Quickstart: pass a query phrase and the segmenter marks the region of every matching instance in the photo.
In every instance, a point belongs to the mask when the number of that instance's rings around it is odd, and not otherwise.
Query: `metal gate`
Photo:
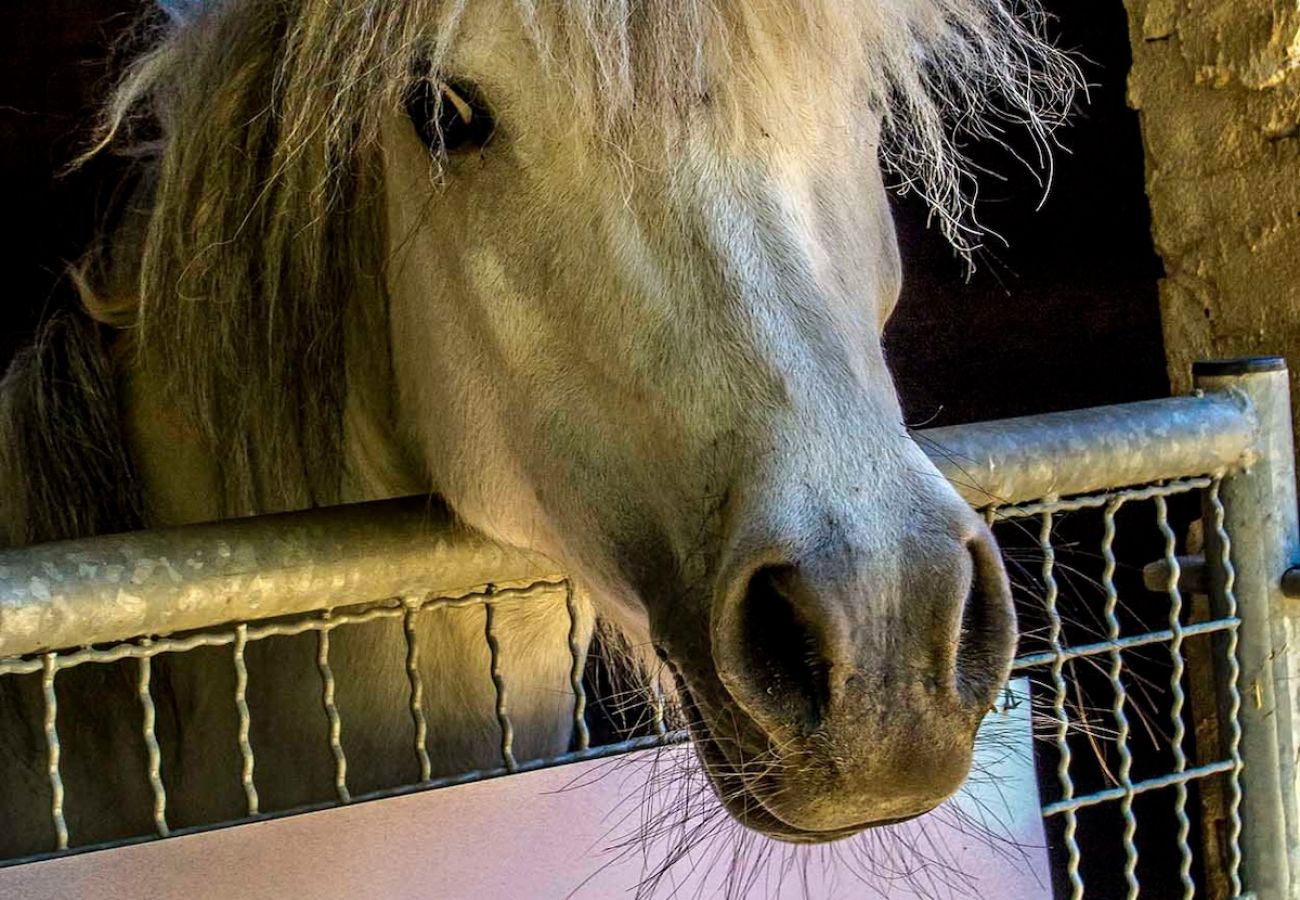
[[[1070,897],[1136,895],[1142,887],[1181,896],[1282,898],[1300,896],[1300,812],[1296,781],[1300,720],[1293,690],[1300,658],[1295,638],[1300,559],[1287,372],[1281,359],[1264,358],[1198,365],[1197,396],[921,431],[917,438],[952,483],[999,531],[1016,584],[1023,625],[1017,669],[1032,676],[1043,739],[1037,749],[1045,816],[1059,862],[1058,892]],[[517,760],[492,611],[552,591],[574,610],[567,580],[549,561],[494,544],[456,527],[447,514],[419,498],[51,544],[0,553],[0,676],[40,673],[45,714],[42,768],[48,773],[55,855],[76,842],[64,819],[57,676],[69,668],[134,659],[157,837],[170,835],[151,680],[152,660],[159,654],[225,646],[235,673],[238,743],[248,818],[260,817],[256,751],[249,739],[247,647],[271,637],[315,632],[321,704],[335,765],[337,803],[364,799],[350,792],[329,640],[334,630],[388,617],[405,623],[413,755],[420,761],[421,780],[383,795],[420,790],[684,740],[665,723],[662,698],[650,695],[651,726],[639,737],[593,747],[586,720],[581,648],[571,631],[574,750],[557,758]],[[499,767],[431,778],[414,617],[431,608],[482,607],[500,732]],[[1130,558],[1146,545],[1127,536],[1145,527],[1155,557]],[[1098,886],[1089,864],[1100,857],[1103,883],[1108,869],[1119,885]],[[1117,817],[1118,832],[1088,825],[1093,814]],[[1100,846],[1118,836],[1123,871]],[[1143,826],[1150,798],[1160,799],[1155,825]],[[1077,589],[1078,559],[1097,566]],[[1171,814],[1172,835],[1158,824]]]

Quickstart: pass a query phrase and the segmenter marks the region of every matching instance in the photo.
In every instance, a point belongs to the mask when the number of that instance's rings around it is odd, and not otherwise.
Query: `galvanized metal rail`
[[[1235,390],[1205,394],[923,430],[915,433],[920,444],[945,476],[973,506],[1005,505],[1098,492],[1192,475],[1248,468],[1256,453],[1255,418],[1245,394]]]
[[[1207,392],[1232,392],[1246,398],[1255,429],[1248,465],[1223,480],[1222,491],[1206,498],[1206,558],[1219,561],[1211,570],[1211,596],[1215,615],[1240,616],[1242,626],[1230,634],[1227,652],[1233,669],[1220,682],[1220,704],[1228,711],[1233,754],[1243,761],[1242,791],[1233,797],[1231,840],[1241,839],[1242,879],[1233,882],[1237,895],[1247,891],[1261,899],[1300,897],[1300,786],[1297,763],[1300,746],[1300,616],[1300,605],[1287,598],[1282,587],[1286,572],[1300,561],[1300,527],[1297,522],[1297,494],[1289,378],[1284,359],[1255,358],[1196,364],[1194,374],[1197,387]]]
[[[564,573],[548,559],[494,543],[457,523],[444,506],[421,496],[301,512],[59,542],[0,552],[0,658],[214,627],[225,623],[269,618],[376,600],[476,593],[488,589],[517,587],[541,581],[564,582]]]
[[[53,543],[0,552],[0,658],[198,629],[386,598],[459,594],[544,580],[563,582],[563,570],[546,558],[494,543],[457,523],[444,507],[426,498],[414,497],[286,514]],[[1239,394],[1223,393],[919,431],[918,440],[944,474],[974,506],[1007,505],[1183,476],[1239,469],[1252,461],[1254,423],[1246,401]]]

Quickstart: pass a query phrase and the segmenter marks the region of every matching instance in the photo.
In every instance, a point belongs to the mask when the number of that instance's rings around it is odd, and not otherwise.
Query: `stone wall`
[[[1147,183],[1156,246],[1167,272],[1159,290],[1170,379],[1176,392],[1188,389],[1193,359],[1276,352],[1288,356],[1293,372],[1300,371],[1300,0],[1127,0],[1134,62],[1129,84],[1129,104],[1139,111],[1146,150]]]

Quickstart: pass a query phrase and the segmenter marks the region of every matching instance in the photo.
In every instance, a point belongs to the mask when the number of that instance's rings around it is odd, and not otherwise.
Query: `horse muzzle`
[[[675,669],[703,763],[725,805],[740,822],[779,839],[801,842],[834,840],[873,826],[896,823],[927,812],[960,788],[969,769],[977,728],[1006,680],[1015,645],[1015,619],[1006,575],[993,537],[986,526],[962,506],[945,536],[904,543],[883,576],[873,579],[869,559],[847,547],[821,545],[802,559],[759,553],[731,569],[743,573],[724,584],[713,606],[709,660],[679,661]]]

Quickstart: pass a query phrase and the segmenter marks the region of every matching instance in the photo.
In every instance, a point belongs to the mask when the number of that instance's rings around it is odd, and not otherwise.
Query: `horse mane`
[[[146,25],[153,46],[130,66],[107,107],[92,153],[118,146],[146,156],[152,171],[152,209],[136,243],[132,289],[104,301],[88,293],[85,309],[94,319],[130,329],[140,364],[160,374],[173,402],[210,444],[224,484],[223,511],[231,515],[310,506],[338,500],[343,468],[343,419],[350,374],[359,357],[387,358],[380,130],[418,76],[436,79],[457,37],[467,0],[165,0]],[[960,149],[968,136],[995,136],[1007,120],[1026,127],[1044,150],[1071,105],[1079,69],[1047,42],[1037,0],[808,0],[758,11],[746,0],[549,0],[516,0],[521,23],[544,61],[568,82],[576,120],[613,143],[649,116],[672,122],[680,96],[708,92],[713,102],[735,105],[730,91],[745,79],[705,79],[705,69],[741,65],[752,36],[797,42],[801,61],[824,68],[827,78],[859,77],[884,119],[881,159],[903,187],[923,194],[958,251],[968,253],[976,241],[971,170]],[[346,343],[358,335],[377,342],[350,354]]]
[[[20,351],[0,385],[0,547],[144,528],[144,508],[132,464],[120,433],[110,329],[72,310],[53,315],[44,325],[33,345]]]

